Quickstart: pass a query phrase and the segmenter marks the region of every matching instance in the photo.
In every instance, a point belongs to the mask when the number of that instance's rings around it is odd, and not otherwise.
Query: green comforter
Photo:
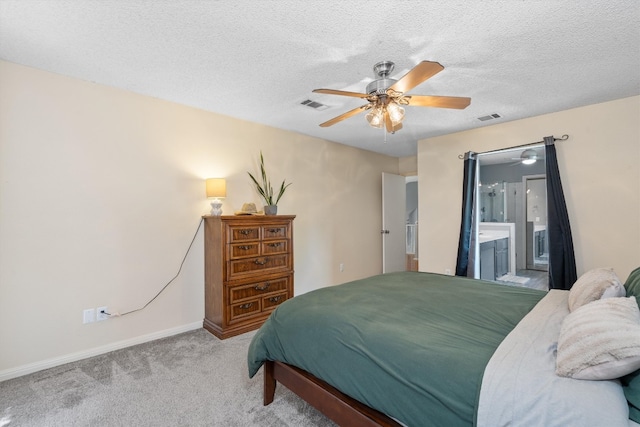
[[[547,292],[495,284],[491,282],[427,273],[405,272],[386,274],[331,287],[324,288],[295,297],[279,306],[254,336],[248,352],[249,375],[253,377],[265,360],[278,360],[298,367],[320,378],[350,396],[410,426],[474,426],[476,407],[484,368],[501,341]]]

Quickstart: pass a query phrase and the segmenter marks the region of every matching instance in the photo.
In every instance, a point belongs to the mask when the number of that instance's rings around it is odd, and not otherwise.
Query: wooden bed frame
[[[264,365],[264,406],[268,405],[273,402],[277,381],[282,384],[336,423],[342,426],[383,427],[403,427],[400,423],[380,412],[371,408],[344,394],[330,385],[307,372],[293,366],[277,361],[266,361]]]

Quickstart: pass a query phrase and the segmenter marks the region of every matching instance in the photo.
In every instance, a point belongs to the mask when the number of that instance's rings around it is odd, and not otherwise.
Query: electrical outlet
[[[85,324],[95,322],[96,318],[95,313],[95,311],[92,307],[91,309],[87,309],[83,310],[83,324]]]
[[[447,275],[451,275],[451,269],[445,269],[445,274]]]
[[[344,272],[344,265],[345,264],[341,263],[339,265],[339,270],[340,272]]]
[[[103,321],[108,319],[109,318],[108,311],[107,306],[102,306],[104,307],[100,307],[96,308],[96,321]]]

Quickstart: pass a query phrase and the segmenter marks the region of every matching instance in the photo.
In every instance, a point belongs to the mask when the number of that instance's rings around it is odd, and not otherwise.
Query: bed
[[[471,279],[429,273],[403,272],[386,274],[314,291],[294,298],[278,307],[253,337],[248,354],[249,375],[253,377],[264,364],[265,405],[273,400],[276,381],[289,388],[341,425],[471,426],[534,425],[631,426],[628,396],[632,396],[635,376],[594,381],[586,381],[556,375],[556,349],[561,328],[570,312],[568,291],[546,292]],[[640,294],[640,268],[637,272]]]

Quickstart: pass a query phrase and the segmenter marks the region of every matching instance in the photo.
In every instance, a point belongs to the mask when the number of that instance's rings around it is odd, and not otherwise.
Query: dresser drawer
[[[289,240],[278,240],[276,241],[265,241],[261,242],[261,255],[271,255],[276,254],[285,253],[289,252]]]
[[[282,224],[276,225],[266,225],[262,227],[262,239],[266,240],[273,239],[281,239],[289,237],[289,229],[288,225]]]
[[[260,226],[249,226],[251,225],[243,226],[233,225],[228,227],[228,235],[231,243],[238,242],[253,240],[258,240],[260,237]]]
[[[229,245],[230,252],[229,257],[231,259],[244,258],[251,257],[255,257],[260,255],[261,242],[244,242],[242,243],[233,243]]]
[[[230,316],[229,321],[232,322],[232,321],[259,314],[261,312],[260,299],[255,299],[253,300],[236,304],[230,306],[229,315]]]
[[[288,290],[290,281],[290,276],[280,278],[243,285],[229,287],[229,300],[231,304],[234,304],[241,301],[254,298],[257,296],[263,296],[269,294],[285,292]]]
[[[283,292],[281,293],[262,297],[262,311],[270,311],[274,309],[283,302],[287,300],[288,296],[287,292]]]
[[[229,261],[229,267],[227,273],[227,280],[232,280],[243,277],[248,275],[271,272],[275,272],[279,270],[285,270],[290,269],[290,254],[280,254],[276,255],[273,255],[233,260]]]

